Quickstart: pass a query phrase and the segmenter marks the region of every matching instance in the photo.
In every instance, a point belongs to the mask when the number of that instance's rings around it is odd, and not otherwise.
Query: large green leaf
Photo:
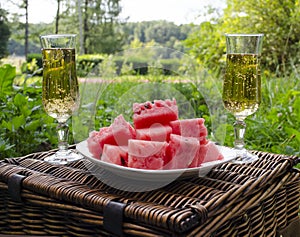
[[[15,67],[8,64],[6,64],[0,67],[0,94],[8,94],[12,92],[13,90],[13,82],[16,75],[16,69]]]
[[[26,124],[26,120],[24,116],[22,115],[14,117],[12,119],[12,131],[14,132],[20,128],[21,126]]]
[[[26,97],[23,95],[19,93],[15,95],[14,99],[14,103],[17,107],[21,107],[27,103]]]

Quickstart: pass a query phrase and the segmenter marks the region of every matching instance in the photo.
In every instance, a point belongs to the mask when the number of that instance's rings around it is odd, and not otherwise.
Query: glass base
[[[77,161],[83,158],[83,156],[77,153],[70,151],[65,152],[63,151],[59,151],[54,154],[50,156],[45,158],[44,161],[45,161],[51,164],[56,165],[65,165],[69,163]]]
[[[236,159],[232,160],[233,163],[240,164],[244,164],[251,163],[258,160],[260,158],[256,155],[251,153],[245,149],[240,149],[242,150],[236,149],[235,148],[236,154]]]

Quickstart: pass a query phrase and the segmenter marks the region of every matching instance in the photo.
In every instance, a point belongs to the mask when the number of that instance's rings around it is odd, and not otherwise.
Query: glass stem
[[[244,150],[245,143],[244,142],[244,136],[246,129],[246,123],[242,120],[236,120],[236,122],[234,124],[234,130],[235,138],[234,145],[236,149],[241,151]]]
[[[68,152],[68,144],[69,126],[64,122],[60,122],[57,127],[58,143],[58,149],[59,149],[58,153],[61,155],[67,154]]]

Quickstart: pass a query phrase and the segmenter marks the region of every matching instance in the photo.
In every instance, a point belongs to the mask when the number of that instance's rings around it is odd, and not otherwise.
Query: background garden
[[[119,98],[138,85],[146,83],[165,84],[180,92],[192,106],[197,117],[204,117],[209,131],[209,138],[218,141],[220,136],[225,135],[224,145],[233,146],[233,117],[225,111],[217,99],[219,93],[222,89],[222,79],[225,62],[225,40],[224,33],[264,33],[262,60],[262,89],[263,101],[258,111],[247,119],[246,144],[247,148],[291,155],[300,155],[300,66],[299,62],[300,58],[300,0],[251,0],[247,1],[227,0],[227,7],[222,11],[207,7],[206,12],[206,21],[198,25],[177,25],[171,22],[157,21],[133,23],[121,21],[118,17],[121,10],[119,0],[93,1],[86,1],[78,8],[78,1],[60,0],[56,18],[51,24],[32,24],[20,22],[18,15],[11,16],[4,8],[0,12],[0,55],[1,59],[0,72],[0,158],[19,156],[38,151],[51,149],[56,147],[55,121],[43,111],[41,99],[41,55],[38,35],[49,33],[78,33],[77,63],[78,75],[81,80],[81,90],[85,95],[79,111],[69,123],[77,133],[70,137],[70,143],[77,142],[84,138],[90,129],[109,125],[116,114]],[[20,8],[27,15],[26,7],[31,0],[24,0]],[[95,118],[92,123],[84,115],[93,114]],[[214,124],[223,118],[222,125],[215,129]],[[92,83],[100,77],[102,83]],[[83,124],[82,131],[78,131],[78,125]],[[25,62],[21,60],[20,56],[27,58]],[[214,108],[217,112],[212,114],[219,118],[211,115]],[[91,97],[86,99],[87,91]]]

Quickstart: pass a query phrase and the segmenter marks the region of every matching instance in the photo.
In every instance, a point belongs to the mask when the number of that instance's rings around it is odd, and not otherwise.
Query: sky
[[[204,20],[198,16],[206,12],[205,7],[209,5],[223,9],[226,5],[226,0],[150,0],[121,0],[120,3],[122,7],[121,19],[126,19],[130,22],[148,21],[155,20],[165,20],[173,22],[177,24],[182,24],[193,23],[197,24]],[[56,13],[56,0],[29,0],[29,23],[41,23],[39,22],[49,23],[53,21]],[[12,6],[10,2],[6,0],[0,0],[0,6],[6,10],[10,9],[11,12],[15,12],[19,10]],[[16,2],[21,2],[21,0],[13,0]]]

